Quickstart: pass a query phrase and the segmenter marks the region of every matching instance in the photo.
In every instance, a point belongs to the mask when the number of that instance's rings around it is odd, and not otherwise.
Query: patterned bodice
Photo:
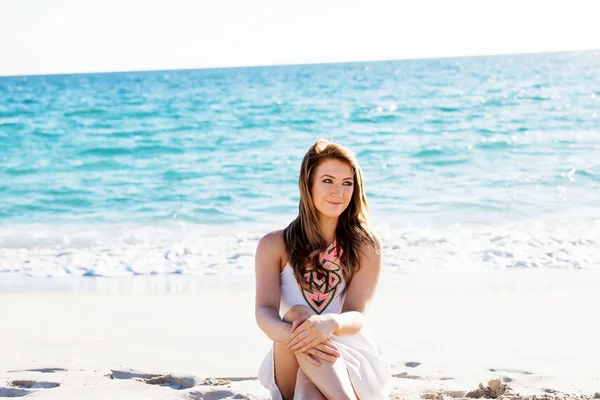
[[[280,275],[281,299],[280,312],[282,317],[292,307],[299,304],[306,305],[318,314],[327,313],[338,313],[342,312],[343,300],[341,293],[344,290],[345,284],[339,260],[343,252],[338,253],[336,249],[336,241],[328,247],[328,249],[319,255],[319,260],[325,271],[323,274],[321,271],[309,271],[304,274],[304,278],[310,283],[312,290],[303,289],[296,280],[291,266],[288,262]]]

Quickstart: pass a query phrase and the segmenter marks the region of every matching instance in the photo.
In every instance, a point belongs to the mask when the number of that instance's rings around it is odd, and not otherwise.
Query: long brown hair
[[[296,279],[304,289],[311,291],[313,289],[303,276],[310,269],[320,272],[326,272],[319,262],[319,254],[327,250],[327,244],[320,233],[318,211],[314,205],[311,195],[315,169],[324,161],[330,159],[335,159],[349,164],[353,170],[354,188],[352,196],[348,206],[338,218],[335,234],[338,255],[342,249],[340,260],[342,271],[346,284],[343,294],[348,288],[354,275],[359,269],[359,253],[361,245],[365,244],[369,247],[377,250],[377,239],[368,226],[368,206],[366,196],[364,192],[362,171],[354,154],[348,149],[342,145],[321,139],[314,143],[305,155],[301,165],[299,179],[300,199],[298,216],[284,229],[284,237],[287,253]],[[328,281],[325,289],[329,290]]]

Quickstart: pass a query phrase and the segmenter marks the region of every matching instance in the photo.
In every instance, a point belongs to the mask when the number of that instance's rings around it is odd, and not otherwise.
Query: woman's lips
[[[336,202],[326,201],[328,203],[332,205],[338,206],[343,204],[342,202],[338,202],[340,203]]]

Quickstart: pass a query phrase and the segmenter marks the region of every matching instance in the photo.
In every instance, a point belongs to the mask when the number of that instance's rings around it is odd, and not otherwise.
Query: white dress
[[[357,334],[349,336],[341,336],[333,335],[331,338],[339,350],[346,364],[353,387],[360,400],[368,400],[389,399],[389,383],[391,376],[390,365],[373,339],[370,327],[366,323]],[[317,276],[317,272],[310,272],[304,275],[316,289],[312,292],[301,289],[295,278],[291,265],[288,263],[280,274],[281,299],[280,308],[280,317],[284,316],[290,308],[296,305],[304,305],[310,307],[318,314],[329,313],[341,313],[344,300],[341,294],[346,284],[342,278],[334,242],[321,257],[321,262],[328,272],[325,276]],[[258,375],[259,382],[268,389],[273,400],[284,400],[275,382],[274,373],[274,353],[272,348],[265,357],[260,367]],[[325,293],[317,288],[321,289],[326,288],[325,281],[329,281],[329,290]]]

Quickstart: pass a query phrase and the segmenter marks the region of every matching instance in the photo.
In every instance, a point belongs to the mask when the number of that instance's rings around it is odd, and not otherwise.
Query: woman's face
[[[327,159],[320,164],[316,169],[313,176],[312,191],[312,201],[319,213],[326,217],[337,218],[347,207],[351,201],[354,188],[353,171],[351,166],[344,162],[334,159]]]

